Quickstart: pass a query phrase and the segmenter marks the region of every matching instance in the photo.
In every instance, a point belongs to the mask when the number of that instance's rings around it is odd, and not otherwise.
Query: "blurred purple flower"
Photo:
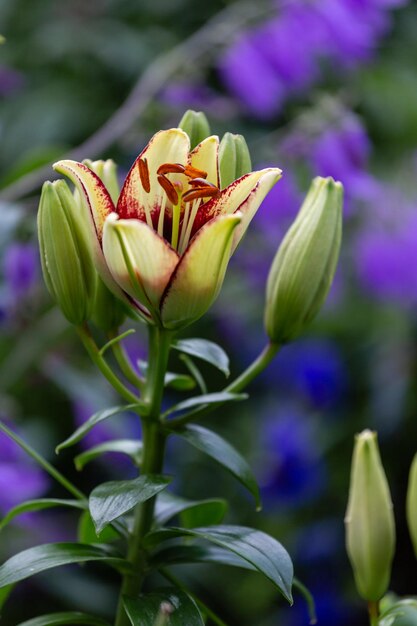
[[[28,499],[36,498],[42,495],[48,489],[48,478],[15,443],[8,438],[4,433],[0,432],[0,511],[3,515],[9,510],[18,504]]]
[[[31,291],[38,281],[39,275],[39,254],[37,248],[31,243],[27,243],[13,242],[5,251],[3,261],[3,272],[8,300],[12,306],[17,304],[21,300],[29,296]]]
[[[285,504],[295,506],[303,506],[319,495],[322,491],[326,482],[326,469],[315,442],[313,429],[308,419],[298,411],[290,407],[285,412],[281,410],[275,417],[269,419],[263,424],[261,446],[263,458],[262,473],[259,477],[262,497],[266,505],[279,504]]]
[[[161,100],[167,104],[183,110],[183,109],[192,108],[196,110],[203,110],[208,114],[214,115],[218,118],[229,117],[235,108],[229,97],[221,96],[204,84],[177,82],[168,85],[163,91],[161,95]]]
[[[5,97],[12,95],[23,87],[25,82],[23,74],[9,67],[5,66],[0,66],[0,96]]]
[[[327,577],[325,573],[320,582],[316,576],[312,582],[304,581],[313,595],[316,607],[317,619],[318,626],[352,626],[352,624],[362,624],[361,617],[355,607],[348,603],[342,595],[341,591],[335,584],[331,576],[327,572]],[[294,606],[290,608],[285,608],[282,613],[281,622],[287,626],[307,626],[310,622],[307,606],[304,600],[298,595],[296,595]]]

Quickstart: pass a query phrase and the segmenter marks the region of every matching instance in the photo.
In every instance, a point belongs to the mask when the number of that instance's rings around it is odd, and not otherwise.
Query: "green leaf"
[[[43,571],[60,566],[70,564],[91,561],[101,561],[123,571],[128,571],[130,566],[128,562],[118,556],[113,552],[101,546],[87,545],[79,543],[53,543],[36,546],[23,551],[13,556],[4,563],[0,568],[0,588],[10,584],[18,582]]]
[[[143,475],[132,480],[120,481],[112,481],[104,483],[95,488],[90,494],[89,503],[90,513],[95,525],[97,533],[100,533],[108,524],[129,511],[139,503],[143,502],[151,498],[164,489],[171,482],[171,478],[165,476],[151,475]]]
[[[172,372],[166,372],[164,383],[166,387],[174,389],[180,391],[188,391],[193,390],[196,386],[196,381],[190,376],[186,374],[179,374]]]
[[[79,500],[71,500],[47,498],[44,499],[30,500],[17,505],[9,511],[7,513],[0,523],[0,531],[17,516],[24,513],[42,510],[61,506],[80,509],[84,509],[87,508],[87,502],[83,502]]]
[[[166,615],[169,615],[169,626],[204,626],[204,622],[200,612],[196,604],[192,598],[183,591],[172,588],[141,595],[137,598],[124,598],[124,606],[132,626],[155,626],[160,623],[165,625],[165,621],[158,621],[165,614],[160,612],[161,606],[167,606],[167,611]]]
[[[390,606],[390,608],[381,615],[378,624],[380,626],[417,626],[417,601],[413,598],[405,598]]]
[[[136,466],[140,466],[142,458],[142,450],[143,446],[141,441],[125,439],[127,440],[115,440],[107,441],[91,448],[81,453],[74,458],[74,463],[77,470],[80,471],[85,467],[85,465],[105,453],[121,453],[130,457]]]
[[[88,626],[110,626],[108,622],[98,617],[74,611],[75,612],[61,612],[46,614],[20,623],[18,626],[53,626],[82,624]]]
[[[225,500],[221,499],[207,499],[199,501],[195,501],[184,499],[167,492],[161,494],[156,503],[155,520],[158,525],[162,525],[175,516],[181,514],[181,523],[188,528],[196,526],[205,525],[218,524],[222,521],[227,510],[227,504]]]
[[[14,587],[14,585],[10,584],[11,585],[7,585],[0,589],[0,613]]]
[[[218,344],[204,339],[196,338],[192,339],[185,339],[176,341],[172,347],[179,351],[190,355],[196,357],[209,363],[224,373],[227,378],[230,374],[229,363],[229,359],[225,351]]]
[[[78,428],[74,431],[72,435],[65,440],[56,447],[56,453],[77,443],[85,437],[92,429],[95,425],[117,414],[118,414],[139,409],[143,406],[139,404],[130,404],[128,405],[122,405],[101,410],[95,413]]]
[[[107,544],[113,541],[120,540],[120,536],[112,526],[107,526],[100,535],[100,537],[98,537],[89,511],[85,511],[80,517],[78,525],[77,534],[78,541],[82,543],[92,544],[99,543]]]
[[[189,398],[172,407],[164,413],[163,417],[167,417],[167,416],[177,412],[203,405],[245,400],[248,398],[248,394],[244,393],[216,392],[215,393],[205,394]]]
[[[172,431],[179,436],[184,439],[194,447],[203,452],[215,460],[229,471],[247,488],[254,497],[256,502],[257,508],[261,509],[259,488],[254,475],[248,463],[233,446],[216,433],[198,425],[189,425],[180,430]]]
[[[191,537],[201,540],[205,540],[232,552],[242,559],[246,561],[276,585],[287,600],[292,603],[291,589],[293,577],[293,567],[292,562],[287,552],[279,542],[265,533],[247,527],[222,525],[192,529],[176,528],[161,529],[152,532],[146,537],[146,542],[149,546],[156,545],[163,541],[177,537]]]
[[[152,566],[156,568],[169,565],[196,563],[211,563],[230,566],[252,571],[258,571],[253,565],[239,556],[235,553],[216,545],[192,544],[185,544],[178,540],[172,540],[166,547],[163,543],[160,548],[153,553],[149,561]]]

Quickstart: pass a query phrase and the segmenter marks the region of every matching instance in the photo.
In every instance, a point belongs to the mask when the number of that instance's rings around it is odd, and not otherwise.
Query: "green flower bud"
[[[227,132],[222,139],[219,148],[219,170],[220,174],[221,188],[225,188],[235,180],[252,170],[251,159],[248,147],[244,137],[238,134],[234,134]]]
[[[283,240],[272,263],[267,283],[266,296],[265,321],[266,332],[273,342],[283,344],[297,337],[317,314],[326,298],[332,283],[338,260],[341,241],[342,221],[343,188],[340,182],[336,182],[331,178],[316,177],[313,182],[296,218]]]
[[[96,271],[93,265],[88,238],[87,226],[83,218],[83,213],[78,207],[70,190],[64,181],[59,180],[52,183],[48,181],[43,185],[38,214],[38,232],[40,247],[40,253],[44,279],[49,291],[61,309],[63,313],[70,322],[77,325],[89,319],[91,312],[96,290]]]
[[[365,600],[375,602],[381,599],[388,587],[391,573],[391,565],[395,549],[395,526],[392,503],[388,484],[380,458],[376,433],[366,430],[356,436],[352,464],[348,506],[345,520],[347,550],[352,567],[358,592]]]
[[[95,325],[101,330],[106,333],[118,329],[125,319],[126,315],[126,308],[122,301],[115,297],[111,291],[106,286],[100,278],[98,278],[98,282],[92,315],[92,319]]]
[[[178,127],[188,134],[190,141],[191,150],[198,144],[210,135],[210,126],[206,116],[203,112],[198,112],[191,110],[187,110],[179,123]]]
[[[116,204],[120,193],[120,188],[117,173],[117,166],[112,159],[104,160],[99,160],[93,161],[89,159],[86,159],[82,162],[99,177],[104,184],[111,197],[112,201]]]
[[[410,469],[408,486],[406,504],[406,511],[408,527],[416,557],[417,559],[417,453],[413,459]]]

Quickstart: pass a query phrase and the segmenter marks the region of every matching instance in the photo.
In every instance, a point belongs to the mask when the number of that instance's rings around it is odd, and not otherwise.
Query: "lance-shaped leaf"
[[[162,525],[177,515],[181,515],[182,522],[186,527],[190,527],[204,525],[218,524],[222,521],[227,509],[227,502],[222,499],[215,499],[215,498],[196,501],[184,499],[167,492],[163,492],[158,499],[156,505],[155,516],[155,520],[158,525]]]
[[[78,500],[70,500],[51,498],[45,498],[43,499],[39,499],[26,501],[17,505],[7,512],[4,518],[0,522],[0,530],[2,529],[16,517],[22,514],[52,508],[63,506],[64,507],[74,508],[83,510],[87,508],[87,502]]]
[[[223,526],[216,526],[191,529],[177,528],[169,528],[154,531],[147,536],[146,541],[149,546],[157,545],[164,541],[177,537],[192,537],[199,540],[205,540],[228,550],[234,553],[250,564],[258,571],[275,584],[287,600],[292,604],[292,597],[291,590],[293,578],[293,567],[292,562],[285,548],[276,540],[263,532],[240,526]]]
[[[179,351],[198,358],[209,363],[224,373],[227,378],[230,375],[229,360],[228,356],[221,346],[211,341],[205,339],[195,338],[177,340],[172,346],[175,349]]]
[[[0,588],[20,581],[39,573],[60,566],[91,561],[100,561],[108,564],[122,571],[129,571],[130,565],[126,560],[121,558],[114,552],[99,546],[76,543],[52,543],[33,547],[16,554],[6,561],[0,568]]]
[[[162,544],[151,556],[149,562],[153,568],[157,568],[179,564],[202,563],[210,563],[230,566],[252,571],[257,571],[257,568],[249,562],[227,549],[216,545],[206,545],[202,543],[185,544],[178,540],[171,540],[168,545]]]
[[[106,453],[119,453],[129,456],[135,465],[139,466],[142,459],[142,451],[143,445],[141,441],[127,439],[125,440],[114,440],[108,441],[93,447],[76,456],[74,459],[74,463],[77,470],[81,471],[86,464]]]
[[[99,617],[75,611],[70,611],[68,612],[61,612],[46,614],[20,623],[18,626],[61,626],[66,625],[71,626],[81,624],[79,625],[92,626],[110,626],[109,622]]]
[[[166,476],[150,475],[143,475],[132,480],[118,481],[112,481],[104,483],[95,488],[90,494],[89,503],[90,513],[95,525],[97,533],[100,533],[108,524],[129,511],[138,504],[147,500],[153,497],[168,486],[172,479]]]
[[[158,623],[157,619],[166,614],[169,620],[169,626],[204,626],[204,621],[196,604],[192,598],[183,591],[172,588],[141,595],[137,598],[124,598],[124,606],[132,626],[154,626]]]
[[[245,393],[217,392],[201,395],[190,398],[175,405],[165,412],[164,417],[165,417],[174,413],[201,406],[212,404],[222,404],[228,402],[240,401],[248,399],[248,395]]]
[[[235,476],[250,492],[254,496],[258,510],[261,506],[259,488],[254,475],[248,463],[233,446],[216,433],[198,425],[188,425],[182,429],[173,431],[177,435],[184,439],[194,447],[203,452],[215,460]]]
[[[101,410],[95,413],[72,433],[73,434],[56,447],[56,453],[58,453],[62,450],[76,444],[86,436],[92,429],[96,425],[107,419],[124,412],[137,410],[142,408],[142,404],[131,404],[127,405],[122,405]]]
[[[194,321],[201,317],[216,299],[221,288],[230,257],[234,231],[240,222],[240,213],[232,215],[221,216],[204,225],[195,236],[180,260],[169,282],[161,301],[161,317],[165,327],[173,329],[181,327]]]

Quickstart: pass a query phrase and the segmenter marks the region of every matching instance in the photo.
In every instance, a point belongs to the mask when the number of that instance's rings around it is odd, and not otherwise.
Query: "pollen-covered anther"
[[[207,186],[203,187],[200,187],[196,189],[193,189],[185,193],[182,198],[185,203],[201,198],[210,197],[215,197],[220,194],[220,190],[216,187]]]
[[[164,175],[158,174],[157,179],[159,183],[164,190],[168,198],[172,202],[173,206],[178,204],[178,193],[173,183]]]
[[[157,170],[157,174],[160,175],[165,175],[169,173],[176,173],[180,174],[185,173],[185,166],[182,165],[178,163],[167,163],[160,165],[158,169]]]
[[[207,178],[208,173],[206,171],[202,170],[201,170],[190,165],[186,165],[185,168],[184,174],[190,178],[192,179],[199,178],[203,178],[203,179]]]
[[[208,181],[203,178],[194,178],[189,181],[189,185],[193,187],[207,187],[207,186],[212,188],[217,189],[216,185]]]
[[[139,174],[143,189],[147,193],[151,192],[150,191],[150,183],[149,170],[146,157],[142,159],[139,159],[138,163],[139,167]]]

